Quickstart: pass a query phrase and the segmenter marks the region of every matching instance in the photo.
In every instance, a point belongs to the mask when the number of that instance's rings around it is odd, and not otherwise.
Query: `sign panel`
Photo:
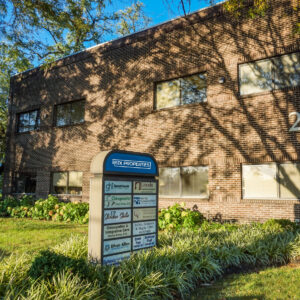
[[[134,222],[133,225],[133,235],[138,235],[154,233],[156,232],[156,221],[148,221],[144,222]]]
[[[114,181],[106,180],[104,184],[104,193],[113,194],[131,193],[132,189],[132,182],[130,181]]]
[[[122,223],[124,224],[109,225],[105,225],[104,228],[104,239],[111,239],[123,237],[131,236],[131,223]]]
[[[157,199],[156,195],[134,195],[133,198],[133,207],[145,207],[156,206],[157,204]]]
[[[153,235],[138,236],[134,236],[133,239],[133,250],[134,250],[151,247],[155,246],[156,242],[156,234],[151,234]]]
[[[137,194],[150,193],[156,193],[157,187],[157,183],[154,181],[134,181],[133,184],[133,188],[134,186],[133,192]]]
[[[133,221],[140,221],[156,219],[156,208],[137,208],[133,210]]]
[[[113,264],[117,264],[124,259],[129,258],[132,252],[135,251],[155,246],[157,242],[157,229],[158,183],[155,177],[158,176],[158,167],[154,157],[147,153],[140,153],[117,150],[99,152],[92,160],[90,169],[92,174],[90,182],[90,203],[89,244],[88,248],[89,258],[94,261],[107,265]]]
[[[130,222],[131,220],[131,209],[115,209],[111,210],[104,210],[104,224],[108,224],[121,223]]]
[[[113,240],[104,241],[103,244],[103,254],[106,255],[114,254],[122,252],[131,251],[131,238],[127,238],[123,239]]]
[[[105,195],[104,198],[104,208],[118,208],[131,207],[131,195]]]
[[[104,172],[108,172],[133,174],[137,174],[157,176],[158,174],[157,165],[155,161],[151,155],[145,154],[134,153],[124,152],[116,152],[112,151],[114,152],[109,153],[105,160],[104,165]]]
[[[124,253],[115,255],[107,256],[103,257],[103,264],[106,265],[117,264],[121,262],[119,261],[123,261],[122,260],[130,258],[131,252],[126,252],[128,253]]]

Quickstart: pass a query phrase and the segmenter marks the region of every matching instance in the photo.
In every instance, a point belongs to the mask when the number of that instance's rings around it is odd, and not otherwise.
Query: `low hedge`
[[[52,299],[104,299],[108,300],[125,299],[143,300],[164,299],[191,299],[190,293],[201,283],[209,283],[229,272],[286,263],[300,255],[300,226],[292,226],[287,222],[273,220],[262,224],[236,225],[228,230],[226,225],[204,222],[198,230],[187,230],[159,233],[159,245],[151,250],[138,252],[117,266],[101,266],[87,263],[87,237],[74,236],[68,241],[51,249],[34,254],[18,256],[13,254],[0,260],[0,299],[29,299],[33,300]]]
[[[81,223],[79,224],[84,224],[88,223],[89,217],[89,207],[88,203],[72,202],[67,203],[59,201],[58,198],[50,194],[47,199],[34,200],[34,198],[26,195],[19,199],[16,199],[10,196],[7,197],[0,202],[0,216],[7,217],[25,218],[29,218],[43,220],[63,221]]]

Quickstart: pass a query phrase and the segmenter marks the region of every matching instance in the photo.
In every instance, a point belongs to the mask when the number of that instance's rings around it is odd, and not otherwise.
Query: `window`
[[[202,102],[206,102],[206,74],[197,74],[185,77],[167,81],[156,84],[156,108],[158,109],[182,105]]]
[[[252,63],[248,63],[239,65],[239,71],[240,93],[241,95],[245,95],[267,91],[289,87],[294,87],[300,85],[300,52],[288,54],[273,58],[269,59],[260,60]]]
[[[80,101],[76,101],[58,105],[55,108],[55,125],[57,126],[61,126],[79,124],[84,122],[85,105],[85,101],[83,100],[78,100]]]
[[[271,163],[272,164],[254,165],[243,165],[242,170],[243,176],[243,198],[259,198],[282,199],[300,199],[300,163],[285,163],[281,164]]]
[[[188,166],[190,167],[170,168],[160,168],[159,183],[159,190],[161,196],[171,197],[195,197],[208,198],[208,167],[196,166],[198,167]]]
[[[18,173],[14,174],[14,183],[13,185],[15,194],[16,193],[35,193],[36,191],[36,174],[30,173]]]
[[[82,172],[72,171],[68,172],[54,172],[52,175],[52,193],[57,194],[62,194],[81,195],[82,193]]]
[[[39,110],[34,110],[29,112],[23,113],[19,113],[17,116],[17,132],[21,133],[23,132],[27,132],[38,129],[40,125],[40,115]]]

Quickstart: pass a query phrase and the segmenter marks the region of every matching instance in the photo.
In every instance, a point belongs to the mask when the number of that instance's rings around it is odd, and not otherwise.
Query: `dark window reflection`
[[[14,179],[14,192],[17,193],[35,193],[36,191],[36,174],[24,173],[16,173]]]
[[[35,110],[33,111],[24,113],[20,113],[18,116],[18,125],[17,132],[22,133],[22,132],[26,132],[38,129],[40,125],[40,117],[39,110]]]
[[[79,124],[84,122],[85,105],[85,101],[83,100],[79,100],[81,101],[76,101],[68,103],[57,105],[56,108],[55,114],[56,114],[55,118],[56,120],[56,126],[61,126]]]

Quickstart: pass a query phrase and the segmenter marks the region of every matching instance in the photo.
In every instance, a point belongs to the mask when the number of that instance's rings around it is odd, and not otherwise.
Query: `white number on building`
[[[293,112],[289,114],[289,118],[290,117],[295,115],[296,116],[296,120],[292,127],[289,130],[289,132],[299,132],[300,130],[300,113],[298,112]]]

